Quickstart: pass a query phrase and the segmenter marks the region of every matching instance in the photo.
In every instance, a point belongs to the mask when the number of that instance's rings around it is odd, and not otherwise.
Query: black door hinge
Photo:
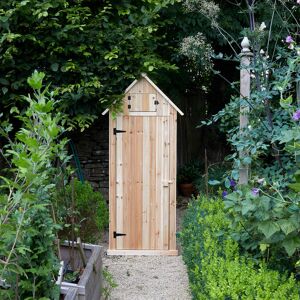
[[[113,128],[113,134],[116,135],[118,133],[123,133],[127,131],[123,130],[118,130],[115,128]]]
[[[126,234],[122,233],[117,233],[115,230],[113,233],[113,237],[115,238],[119,236],[126,236]]]

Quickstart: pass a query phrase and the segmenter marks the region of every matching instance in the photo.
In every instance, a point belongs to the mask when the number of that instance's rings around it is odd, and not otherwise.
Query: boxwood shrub
[[[261,261],[254,260],[243,256],[239,253],[239,247],[237,243],[231,239],[227,221],[224,210],[223,201],[219,199],[208,199],[199,197],[190,203],[183,221],[183,227],[179,237],[183,251],[183,258],[188,270],[191,291],[194,299],[224,299],[228,300],[239,299],[265,299],[279,300],[284,299],[299,299],[299,286],[292,274],[290,277],[277,271],[271,270]]]

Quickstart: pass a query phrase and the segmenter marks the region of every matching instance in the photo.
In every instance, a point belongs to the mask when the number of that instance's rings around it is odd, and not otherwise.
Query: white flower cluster
[[[189,58],[190,62],[191,60],[197,68],[199,68],[206,73],[210,71],[212,66],[212,62],[211,55],[213,51],[211,46],[206,40],[205,36],[201,33],[200,32],[195,35],[184,38],[180,46],[180,53],[185,56]]]
[[[211,45],[207,42],[205,36],[199,32],[195,35],[184,38],[180,46],[180,53],[188,58],[190,63],[189,67],[191,68],[189,72],[195,72],[196,70],[196,75],[199,80],[199,77],[203,78],[207,78],[211,73],[213,65],[211,55],[213,51]],[[201,89],[205,91],[204,87]]]
[[[185,0],[184,2],[184,6],[188,12],[198,12],[209,18],[212,22],[216,22],[216,20],[219,14],[220,10],[220,6],[213,1],[197,0]]]

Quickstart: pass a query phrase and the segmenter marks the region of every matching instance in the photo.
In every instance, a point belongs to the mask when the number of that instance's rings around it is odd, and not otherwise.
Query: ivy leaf
[[[258,230],[262,232],[265,236],[267,239],[271,237],[274,234],[280,230],[280,229],[279,225],[272,221],[267,221],[260,223],[258,226]]]

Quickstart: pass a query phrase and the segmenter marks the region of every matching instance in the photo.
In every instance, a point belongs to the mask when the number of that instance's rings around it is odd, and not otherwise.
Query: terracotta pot
[[[185,197],[191,197],[195,192],[195,188],[193,184],[191,183],[182,183],[178,185],[179,190],[181,195]]]

